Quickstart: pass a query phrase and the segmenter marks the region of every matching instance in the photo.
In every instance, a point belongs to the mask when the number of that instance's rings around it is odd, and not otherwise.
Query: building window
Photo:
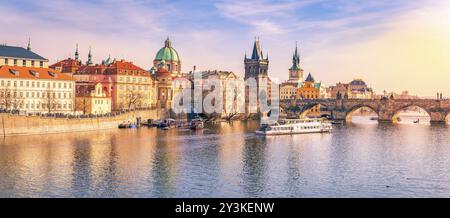
[[[43,67],[43,61],[40,61],[40,67]]]
[[[17,66],[17,59],[15,59],[13,60],[14,66]]]
[[[23,60],[22,63],[23,66],[26,66],[26,60]]]
[[[8,65],[8,61],[9,62],[7,57],[6,59],[5,57],[5,65]]]
[[[32,67],[36,66],[35,65],[35,61],[33,59],[31,62]]]

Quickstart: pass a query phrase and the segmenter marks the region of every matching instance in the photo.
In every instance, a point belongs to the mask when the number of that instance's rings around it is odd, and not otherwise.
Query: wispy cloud
[[[0,42],[24,46],[31,35],[33,49],[53,62],[73,55],[75,44],[79,42],[82,58],[86,58],[89,45],[93,45],[94,61],[98,62],[110,54],[114,57],[131,60],[143,68],[150,68],[155,54],[162,47],[165,36],[170,36],[183,61],[183,69],[188,72],[194,64],[199,69],[216,69],[231,70],[242,75],[244,51],[251,52],[253,36],[260,35],[264,52],[270,54],[270,76],[286,79],[295,43],[299,41],[302,65],[306,72],[311,72],[320,80],[330,83],[356,76],[370,79],[370,83],[391,90],[394,85],[385,83],[375,75],[393,75],[393,69],[406,70],[411,74],[420,74],[417,69],[426,69],[425,65],[412,68],[405,58],[397,59],[408,48],[419,47],[415,44],[411,45],[403,43],[404,48],[396,46],[408,36],[399,30],[404,30],[416,37],[412,42],[420,42],[421,36],[432,27],[440,31],[449,33],[448,23],[450,11],[447,0],[413,1],[368,0],[247,0],[176,1],[162,0],[46,0],[37,1],[27,0],[15,1],[3,1],[0,7],[2,32]],[[429,57],[420,57],[443,72],[447,69],[447,63],[425,48],[425,52],[418,52],[419,56],[426,53]],[[448,51],[441,49],[437,54],[449,56]],[[446,44],[435,44],[435,49],[446,48]],[[440,34],[435,41],[449,41]],[[391,70],[384,67],[384,63],[390,63]],[[432,16],[436,18],[431,21],[423,21]],[[420,25],[416,25],[419,20],[425,22]],[[397,64],[407,66],[394,68]],[[436,57],[440,62],[429,59]],[[429,34],[423,39],[430,40]],[[441,76],[439,81],[446,81]]]

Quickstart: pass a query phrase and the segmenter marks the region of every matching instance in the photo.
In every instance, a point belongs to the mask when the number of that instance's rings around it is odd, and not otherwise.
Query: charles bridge
[[[334,119],[337,120],[350,121],[353,112],[358,109],[365,107],[372,109],[378,116],[378,122],[396,122],[396,118],[401,111],[414,106],[419,107],[426,111],[430,117],[430,123],[446,123],[450,110],[450,100],[444,99],[439,100],[435,99],[396,99],[384,98],[382,99],[321,99],[299,100],[280,100],[280,111],[288,116],[303,117],[308,113],[311,108],[318,105],[330,112]]]

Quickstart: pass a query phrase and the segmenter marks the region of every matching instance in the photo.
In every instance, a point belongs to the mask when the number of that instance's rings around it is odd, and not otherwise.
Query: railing
[[[102,118],[113,117],[117,116],[131,112],[138,111],[143,111],[147,110],[156,109],[153,107],[149,107],[145,108],[127,109],[124,110],[116,111],[104,114],[98,114],[74,115],[62,113],[44,113],[40,112],[34,113],[30,113],[20,114],[24,112],[16,109],[15,109],[9,110],[11,109],[0,109],[0,113],[12,115],[23,116],[36,116],[46,118],[62,118],[73,119],[94,118]]]

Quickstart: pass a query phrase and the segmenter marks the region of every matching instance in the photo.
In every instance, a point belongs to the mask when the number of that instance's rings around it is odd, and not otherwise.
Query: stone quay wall
[[[128,120],[135,121],[137,117],[141,117],[143,121],[150,119],[163,119],[164,111],[153,109],[148,110],[142,110],[132,111],[122,114],[110,117],[88,118],[58,118],[34,116],[28,116],[5,114],[0,113],[0,137],[23,135],[47,134],[56,133],[91,131],[106,129],[118,128],[118,125],[123,122]]]

